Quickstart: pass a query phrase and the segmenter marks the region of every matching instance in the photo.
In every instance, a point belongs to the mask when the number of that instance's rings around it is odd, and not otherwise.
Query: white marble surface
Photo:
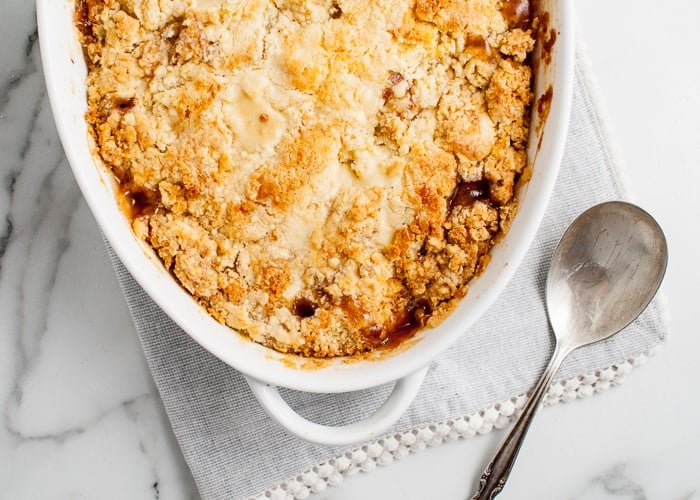
[[[15,499],[172,499],[199,497],[171,433],[95,224],[66,165],[53,125],[41,77],[33,3],[26,0],[2,0],[0,22],[0,498]],[[695,49],[700,45],[700,4],[690,1],[576,0],[580,24],[622,156],[628,165],[629,184],[636,201],[655,215],[668,234],[671,258],[664,289],[672,317],[672,336],[655,357],[628,377],[624,386],[586,400],[546,409],[538,416],[502,499],[700,499],[700,430],[700,395],[697,357],[700,353],[700,322],[696,304],[700,271],[697,262],[700,168],[700,70]],[[503,435],[498,432],[428,450],[368,474],[351,477],[341,486],[316,495],[320,499],[462,499],[474,486],[479,473]]]

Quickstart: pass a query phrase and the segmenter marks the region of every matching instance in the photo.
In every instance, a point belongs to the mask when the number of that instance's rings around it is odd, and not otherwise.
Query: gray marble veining
[[[0,482],[0,498],[52,498],[58,491],[92,491],[91,498],[111,496],[100,485],[122,498],[192,498],[196,491],[170,434],[169,426],[147,371],[124,304],[111,271],[100,236],[69,169],[54,126],[43,81],[33,2],[10,0],[3,5],[0,20]],[[95,474],[90,465],[107,461],[111,466]],[[104,458],[100,443],[105,443],[111,456]],[[43,470],[41,482],[31,478]],[[92,297],[103,297],[95,304]],[[116,436],[118,444],[109,446]]]

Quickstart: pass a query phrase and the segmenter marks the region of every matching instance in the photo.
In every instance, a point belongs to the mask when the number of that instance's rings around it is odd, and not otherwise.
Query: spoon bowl
[[[551,260],[546,286],[546,303],[550,322],[555,338],[555,348],[549,363],[517,420],[498,451],[481,476],[479,489],[471,500],[492,499],[501,491],[509,475],[533,418],[557,370],[568,354],[576,348],[607,339],[633,322],[646,307],[656,293],[665,273],[668,253],[665,236],[657,223],[646,211],[626,202],[614,201],[600,204],[589,209],[576,218],[563,235]]]
[[[546,303],[551,326],[558,341],[574,348],[599,341],[609,337],[626,327],[645,309],[661,284],[667,264],[667,245],[661,228],[647,212],[629,203],[614,201],[595,206],[582,213],[567,229],[555,251],[550,265],[546,287]]]

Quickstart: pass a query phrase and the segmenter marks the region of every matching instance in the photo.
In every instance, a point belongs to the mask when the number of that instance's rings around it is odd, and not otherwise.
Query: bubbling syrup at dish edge
[[[90,3],[86,0],[77,0],[74,13],[74,21],[76,26],[79,30],[86,38],[90,39],[94,38],[93,27],[92,21],[90,19]]]
[[[128,216],[132,220],[142,216],[151,215],[157,212],[161,203],[160,191],[148,189],[125,180],[117,179],[117,183],[121,208]]]
[[[378,325],[373,325],[368,328],[365,333],[365,337],[378,348],[389,349],[396,347],[406,340],[410,338],[426,324],[432,313],[432,309],[427,301],[421,301],[394,319],[391,325],[386,327]]]
[[[508,0],[503,2],[501,9],[501,13],[508,24],[509,28],[528,28],[531,17],[532,9],[532,3],[528,0]]]

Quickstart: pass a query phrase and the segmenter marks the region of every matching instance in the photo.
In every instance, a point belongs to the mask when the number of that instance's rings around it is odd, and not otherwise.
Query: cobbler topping
[[[351,355],[399,342],[421,328],[438,325],[467,292],[469,280],[487,264],[488,252],[515,212],[514,186],[525,167],[531,93],[531,71],[527,59],[534,46],[528,1],[472,0],[78,0],[76,18],[88,64],[88,120],[100,160],[113,171],[126,198],[135,234],[150,245],[182,286],[218,320],[256,341],[281,351],[321,357]]]

